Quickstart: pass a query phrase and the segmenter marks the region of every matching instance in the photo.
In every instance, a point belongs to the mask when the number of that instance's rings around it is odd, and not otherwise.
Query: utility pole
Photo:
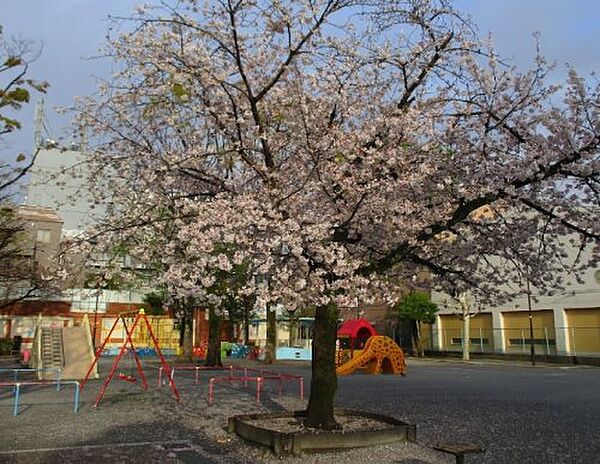
[[[530,356],[531,364],[535,366],[535,350],[534,335],[533,320],[531,300],[531,294],[530,283],[528,277],[526,277],[527,292],[528,312],[529,325],[530,347]]]

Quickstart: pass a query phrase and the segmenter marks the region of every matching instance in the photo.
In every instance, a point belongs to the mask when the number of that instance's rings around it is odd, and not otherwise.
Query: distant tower
[[[42,96],[38,101],[36,107],[35,114],[34,137],[34,151],[42,147],[42,133],[44,122],[44,100]]]
[[[85,153],[87,149],[87,129],[88,128],[84,127],[81,129],[80,138],[80,149],[82,153]]]

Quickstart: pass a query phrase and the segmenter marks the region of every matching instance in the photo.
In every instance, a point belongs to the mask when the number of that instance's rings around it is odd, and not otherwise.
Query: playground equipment
[[[73,409],[74,413],[77,413],[79,408],[79,382],[75,381],[62,381],[58,380],[56,381],[21,382],[4,382],[0,383],[0,388],[5,387],[11,387],[14,395],[13,416],[18,416],[19,402],[22,387],[31,386],[39,387],[56,385],[59,391],[61,385],[72,384],[74,385],[74,392]]]
[[[60,383],[62,378],[61,374],[63,369],[57,368],[0,368],[0,376],[5,373],[12,373],[13,377],[13,382],[16,383],[19,381],[19,373],[36,373],[39,377],[40,372],[44,373],[55,372],[55,379],[57,387],[57,391],[61,390],[60,389]]]
[[[338,343],[338,347],[336,359],[336,365],[340,365],[360,356],[365,345],[370,337],[378,335],[376,330],[366,319],[356,319],[343,322],[337,331]]]
[[[159,342],[163,355],[174,355],[181,351],[179,340],[180,335],[179,330],[174,319],[167,316],[162,316],[146,315],[155,337]],[[108,336],[118,316],[104,315],[99,328],[101,333],[100,339],[104,340],[108,339],[104,351],[104,355],[115,356],[117,355],[125,335],[123,327],[117,321],[117,327],[112,333],[112,337]],[[136,353],[140,356],[156,356],[155,350],[152,348],[153,342],[146,325],[142,323],[132,335],[132,340],[136,348]]]
[[[44,327],[42,316],[40,314],[36,327],[30,363],[30,367],[37,371],[39,380],[51,380],[54,376],[53,372],[60,370],[62,379],[69,380],[81,379],[86,375],[87,367],[93,358],[94,353],[92,343],[91,332],[88,318],[85,314],[80,325],[61,327]],[[93,374],[97,379],[97,369]]]
[[[278,381],[278,392],[280,396],[283,391],[283,381],[298,381],[300,392],[299,391],[300,399],[304,399],[304,381],[303,376],[274,372],[262,369],[243,368],[243,376],[232,376],[231,370],[229,377],[211,377],[209,381],[208,404],[211,405],[214,398],[214,386],[219,383],[227,383],[229,384],[237,382],[243,383],[246,388],[249,382],[256,382],[256,402],[260,404],[261,392],[264,386],[267,381]],[[255,375],[248,375],[254,371]]]
[[[226,370],[230,372],[229,376],[233,378],[233,366],[230,365],[226,367],[210,366],[179,365],[171,367],[171,379],[175,378],[176,371],[195,371],[195,379],[194,384],[199,384],[199,371],[224,371]],[[163,367],[159,367],[158,372],[158,387],[163,386]]]
[[[208,380],[208,404],[211,405],[213,401],[215,385],[222,383],[226,384],[239,383],[243,383],[246,388],[249,382],[256,382],[256,402],[260,403],[261,393],[267,381],[274,381],[278,382],[278,393],[282,395],[284,382],[298,382],[299,392],[300,399],[304,399],[304,380],[303,376],[284,373],[278,373],[264,369],[246,368],[235,367],[231,365],[222,367],[183,365],[172,366],[171,375],[172,380],[175,376],[175,372],[195,371],[194,385],[199,385],[199,372],[212,371],[227,371],[227,376],[211,377]],[[158,368],[158,388],[164,384],[163,371],[163,367]],[[243,375],[236,375],[236,371],[242,371]]]
[[[109,373],[99,392],[94,405],[97,407],[105,393],[107,388],[115,374],[120,361],[125,353],[129,352],[134,358],[143,389],[147,390],[148,384],[135,347],[133,341],[133,339],[136,328],[140,327],[140,320],[150,337],[153,343],[155,352],[159,356],[162,368],[166,374],[172,391],[178,402],[180,401],[180,397],[174,382],[173,376],[171,370],[160,349],[160,345],[154,333],[150,322],[146,316],[144,310],[140,309],[138,313],[125,313],[121,314],[116,318],[110,331],[101,346],[96,352],[95,356],[81,385],[81,390],[85,386],[103,351],[107,342],[110,338],[117,325],[121,323],[124,329],[126,336],[124,341],[120,348]],[[123,373],[119,373],[116,377],[131,383],[138,383],[137,378],[132,375]],[[130,327],[127,323],[126,316],[136,315]]]
[[[368,339],[364,348],[359,355],[351,359],[345,363],[337,367],[336,371],[337,375],[349,375],[357,369],[365,368],[367,373],[376,374],[406,374],[406,363],[403,351],[393,340],[385,336],[373,336]]]

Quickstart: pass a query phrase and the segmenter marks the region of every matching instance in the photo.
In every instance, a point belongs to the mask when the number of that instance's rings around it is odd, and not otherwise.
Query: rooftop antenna
[[[87,127],[83,127],[81,130],[80,139],[80,149],[82,153],[86,152],[87,148]]]
[[[44,122],[44,98],[41,96],[36,105],[35,115],[34,132],[34,151],[42,147],[42,133]]]

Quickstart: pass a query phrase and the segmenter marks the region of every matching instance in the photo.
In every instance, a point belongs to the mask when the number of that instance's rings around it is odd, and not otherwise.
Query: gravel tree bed
[[[251,420],[246,420],[247,423],[271,430],[285,433],[304,432],[309,431],[315,433],[319,433],[318,429],[307,427],[302,418],[284,417],[279,418],[266,418]],[[390,427],[389,423],[379,420],[362,417],[342,415],[336,415],[336,422],[340,425],[339,433],[345,433],[364,430],[382,430]]]

